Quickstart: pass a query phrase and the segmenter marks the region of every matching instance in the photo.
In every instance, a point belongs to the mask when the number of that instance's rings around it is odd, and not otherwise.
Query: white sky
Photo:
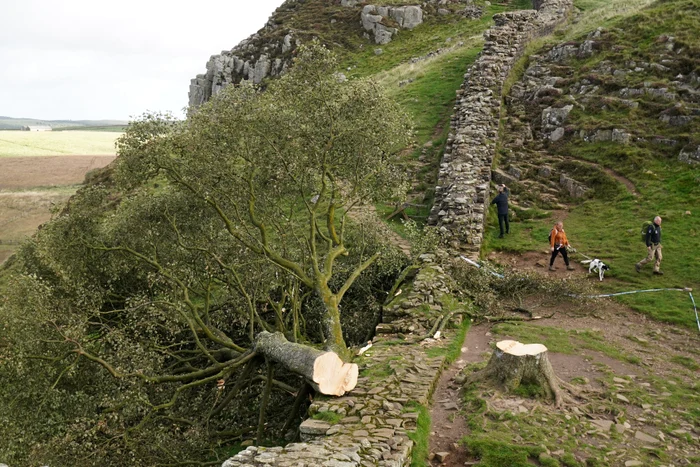
[[[156,0],[0,0],[0,116],[46,119],[127,119],[138,116],[147,110],[170,111],[179,117],[186,105],[190,79],[205,71],[205,66],[210,56],[232,48],[245,38],[259,30],[283,0],[208,0],[204,1]]]

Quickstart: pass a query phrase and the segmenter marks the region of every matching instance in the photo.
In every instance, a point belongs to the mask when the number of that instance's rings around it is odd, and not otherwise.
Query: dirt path
[[[434,458],[430,461],[430,465],[463,466],[469,457],[460,442],[467,432],[466,419],[459,413],[460,389],[459,385],[454,382],[454,378],[466,365],[479,362],[488,351],[490,334],[484,331],[478,326],[473,326],[466,335],[461,351],[460,356],[451,367],[444,371],[433,396],[433,405],[431,409],[431,428],[429,448],[431,455],[435,454]],[[444,462],[440,463],[440,458],[445,453],[449,453]]]
[[[593,304],[560,303],[556,305],[556,313],[553,318],[527,322],[532,325],[556,328],[570,333],[589,332],[601,337],[603,342],[619,350],[621,354],[627,356],[628,361],[619,360],[597,350],[582,349],[575,354],[550,353],[550,360],[557,376],[570,383],[574,378],[588,380],[593,389],[605,389],[602,380],[609,371],[619,376],[641,382],[655,378],[672,378],[688,372],[683,367],[673,362],[672,357],[698,359],[700,344],[700,334],[695,330],[682,328],[654,321],[612,300],[604,300]],[[470,457],[460,442],[470,433],[462,411],[460,387],[453,379],[467,364],[486,362],[496,341],[515,337],[495,334],[492,324],[473,325],[466,336],[459,359],[444,372],[435,391],[431,410],[430,465],[452,467],[477,464],[478,459]],[[496,396],[488,401],[489,405],[497,410],[525,413],[543,409],[540,401],[512,396]],[[627,412],[638,428],[650,432],[660,429],[658,425],[646,424],[641,407],[626,407]],[[693,384],[692,377],[684,376],[688,383]],[[572,274],[583,274],[580,269]],[[669,426],[678,421],[668,421]],[[550,312],[542,310],[542,316]]]

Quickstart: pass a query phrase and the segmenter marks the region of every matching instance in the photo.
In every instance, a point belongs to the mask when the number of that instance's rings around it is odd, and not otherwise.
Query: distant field
[[[4,262],[19,246],[24,239],[32,235],[41,224],[50,220],[53,210],[62,206],[77,189],[88,171],[107,165],[115,158],[111,155],[87,155],[39,156],[35,155],[22,157],[0,157],[0,263]]]
[[[82,182],[86,173],[92,169],[106,166],[113,160],[115,156],[34,156],[32,157],[8,157],[0,158],[0,194],[9,191],[72,185],[78,184]]]
[[[61,131],[57,132],[1,131],[0,136],[0,157],[52,156],[63,155],[114,155],[116,151],[114,145],[115,141],[122,133],[108,131],[104,132],[94,131]]]

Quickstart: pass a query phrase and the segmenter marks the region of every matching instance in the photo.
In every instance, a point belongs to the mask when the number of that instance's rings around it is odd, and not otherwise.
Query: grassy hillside
[[[0,157],[44,156],[61,155],[113,155],[116,151],[114,145],[115,141],[121,133],[108,131],[31,132],[27,131],[5,131],[0,133]]]
[[[551,203],[534,202],[528,212],[532,218],[513,224],[513,234],[504,241],[498,240],[494,214],[483,253],[496,249],[520,253],[545,250],[547,233],[555,219],[566,217],[565,226],[572,244],[587,256],[601,258],[613,267],[600,286],[600,291],[611,292],[656,288],[700,286],[700,264],[696,261],[700,247],[700,211],[700,166],[678,161],[680,149],[697,147],[700,124],[698,117],[697,81],[692,84],[700,66],[700,45],[696,33],[700,20],[700,1],[672,0],[657,3],[627,18],[616,22],[602,21],[607,26],[590,57],[569,59],[558,63],[545,62],[551,71],[565,76],[560,83],[561,94],[547,96],[524,108],[509,107],[508,121],[525,119],[536,129],[544,106],[575,105],[566,123],[566,137],[559,142],[533,141],[520,150],[504,147],[502,167],[526,163],[523,154],[535,161],[553,164],[590,188],[590,194],[579,201],[561,193],[557,196],[568,212],[556,211],[550,216]],[[691,327],[697,326],[687,293],[629,295],[619,299],[654,318]],[[638,275],[633,265],[645,256],[646,251],[639,234],[641,223],[659,214],[663,219],[663,277],[652,276],[650,264]],[[588,142],[578,136],[581,130],[589,134],[610,129],[623,130],[631,135],[627,145],[610,141]],[[598,89],[585,94],[577,93],[581,83],[592,83]],[[670,125],[666,117],[689,116],[681,125]],[[516,187],[514,198],[516,202],[533,198]],[[581,31],[570,43],[580,45],[589,31]],[[639,95],[627,97],[626,89],[641,90]],[[546,55],[552,46],[546,45],[538,54]],[[668,95],[655,91],[668,88]]]
[[[581,253],[602,259],[612,266],[603,283],[591,278],[592,288],[601,293],[664,287],[700,287],[700,269],[696,252],[700,250],[700,210],[700,164],[692,166],[678,161],[677,156],[681,148],[697,145],[700,132],[697,118],[679,126],[666,125],[662,116],[692,116],[698,107],[697,88],[679,93],[679,99],[673,102],[647,95],[626,99],[639,104],[635,107],[620,105],[620,91],[625,88],[681,88],[675,83],[678,73],[686,77],[699,71],[700,44],[695,33],[700,22],[700,0],[667,0],[652,4],[651,0],[577,0],[578,10],[569,27],[537,42],[529,48],[533,56],[525,57],[509,83],[515,89],[528,86],[528,78],[521,79],[528,66],[548,54],[553,47],[567,42],[578,47],[597,27],[604,27],[593,54],[585,58],[573,57],[561,63],[545,63],[560,79],[555,83],[560,92],[551,92],[521,100],[509,97],[503,116],[502,140],[497,163],[498,167],[506,171],[512,167],[527,166],[521,179],[512,185],[514,221],[511,225],[511,234],[504,240],[498,239],[494,213],[491,213],[482,253],[484,257],[508,260],[516,258],[516,266],[530,266],[546,275],[545,269],[538,269],[534,264],[538,259],[548,260],[547,232],[555,220],[565,219],[567,232],[572,243]],[[428,15],[424,24],[411,31],[401,31],[390,44],[378,46],[365,39],[358,27],[357,9],[343,8],[326,0],[307,0],[303,2],[286,2],[273,21],[285,27],[273,28],[269,34],[285,34],[289,27],[308,35],[316,35],[339,51],[343,73],[350,78],[372,77],[409,113],[415,123],[414,142],[401,153],[405,156],[405,167],[412,179],[410,199],[425,208],[414,208],[407,213],[421,223],[432,202],[437,169],[444,147],[452,114],[456,90],[460,87],[467,67],[474,61],[482,46],[481,33],[492,23],[491,16],[500,11],[529,7],[531,2],[520,0],[487,5],[481,0],[474,2],[485,7],[486,14],[479,20],[467,20],[456,15]],[[685,343],[692,341],[688,330],[679,330],[677,326],[658,326],[650,320],[621,306],[596,303],[594,311],[578,309],[567,315],[563,323],[551,324],[576,306],[585,308],[589,303],[572,305],[568,300],[571,295],[548,296],[547,288],[537,300],[553,302],[552,311],[560,313],[550,321],[500,323],[484,336],[478,346],[468,345],[475,354],[490,346],[494,337],[544,342],[552,353],[580,357],[558,362],[557,371],[563,368],[565,378],[577,377],[576,384],[587,384],[588,376],[606,389],[637,381],[641,385],[622,390],[633,403],[621,407],[616,389],[607,389],[592,403],[575,405],[582,408],[581,419],[587,420],[593,414],[601,418],[613,418],[620,423],[654,418],[654,430],[663,430],[669,436],[682,425],[673,425],[679,420],[697,426],[698,417],[697,388],[688,384],[697,368],[698,351]],[[76,311],[100,302],[109,305],[98,309],[98,325],[89,320],[76,324],[76,333],[103,353],[120,349],[118,340],[101,342],[103,329],[122,327],[126,333],[151,333],[158,336],[173,332],[180,325],[171,324],[164,311],[156,306],[152,311],[139,302],[152,292],[161,303],[165,303],[167,288],[153,279],[150,271],[141,278],[125,259],[108,260],[109,256],[95,255],[95,261],[87,261],[77,269],[54,267],[52,263],[61,264],[73,255],[83,261],[80,248],[85,247],[84,232],[95,232],[95,238],[106,232],[117,240],[121,231],[152,249],[156,258],[161,255],[167,260],[169,253],[158,249],[156,240],[170,247],[181,241],[179,231],[176,238],[151,232],[150,225],[156,225],[163,211],[169,221],[174,218],[158,196],[140,198],[145,202],[132,201],[122,222],[113,219],[102,225],[96,225],[107,209],[115,209],[122,200],[123,193],[108,192],[110,183],[101,188],[84,190],[74,198],[63,220],[65,230],[61,231],[61,218],[56,224],[56,248],[28,249],[23,258],[29,263],[36,259],[36,271],[65,288],[58,291],[67,295],[94,286],[93,278],[103,279],[120,292],[104,298],[76,295]],[[26,440],[35,437],[43,442],[31,442],[38,452],[53,448],[44,441],[50,440],[60,447],[73,443],[72,449],[80,453],[85,465],[96,461],[101,449],[113,442],[119,447],[124,427],[133,426],[149,406],[168,398],[168,392],[154,389],[150,385],[117,387],[110,378],[95,378],[95,369],[84,360],[72,362],[56,359],[51,372],[34,371],[31,379],[13,378],[21,382],[25,390],[17,394],[12,386],[6,385],[4,391],[0,390],[0,408],[23,406],[24,411],[40,400],[54,418],[37,415],[49,419],[48,423],[28,423],[19,416],[13,432],[0,423],[0,441],[3,431],[10,434],[0,446],[2,454],[21,456],[7,449],[28,426]],[[626,440],[619,432],[605,433],[589,445],[587,440],[598,436],[567,411],[541,412],[549,407],[526,389],[517,397],[532,403],[532,411],[520,412],[517,404],[499,413],[485,414],[492,409],[485,404],[464,408],[473,435],[466,442],[481,466],[549,465],[588,466],[618,465],[615,460],[597,461],[616,452],[609,445],[624,445]],[[193,406],[198,416],[210,409],[208,405],[185,404],[182,414],[163,418],[163,424],[143,438],[123,439],[139,448],[153,446],[176,453],[175,447],[185,449],[186,443],[212,448],[209,454],[232,446],[247,438],[252,430],[236,432],[243,425],[234,417],[248,417],[235,412],[254,411],[260,402],[256,395],[247,394],[234,400],[242,409],[231,410],[232,418],[226,421],[226,437],[212,441],[207,430],[199,432],[189,418]],[[22,132],[0,132],[0,157],[21,156],[84,154],[114,154],[115,133],[80,131],[36,133]],[[652,318],[689,328],[695,324],[687,292],[625,296],[619,300]],[[633,264],[644,256],[644,247],[639,238],[640,223],[656,214],[664,217],[664,277],[652,276],[650,264],[641,274],[635,273]],[[0,202],[0,221],[22,217],[22,203],[36,203],[42,210],[53,202],[60,203],[76,186],[31,191],[35,198],[25,198],[23,193],[5,193],[4,204]],[[548,106],[560,107],[568,104],[575,105],[565,125],[566,138],[553,142],[545,139],[541,131],[542,109]],[[25,297],[15,295],[15,302],[25,301],[51,319],[53,314],[67,320],[75,319],[69,313],[58,312],[65,304],[41,288],[37,276],[36,294]],[[583,198],[572,198],[560,187],[558,175],[547,178],[539,175],[537,168],[550,165],[556,173],[564,172],[590,188]],[[610,142],[587,142],[577,136],[582,132],[614,129],[625,130],[632,135],[627,145]],[[193,284],[209,282],[205,303],[208,308],[212,279],[203,278],[211,270],[196,261],[182,261],[184,273],[191,277]],[[203,225],[198,215],[202,205],[183,205],[178,217],[192,223],[193,229]],[[175,359],[190,366],[192,348],[200,344],[195,332],[197,343],[179,342],[175,345]],[[215,387],[213,378],[202,389],[196,403],[218,397],[234,385]],[[644,452],[645,465],[669,465],[669,455],[660,448]],[[653,334],[654,328],[663,328],[663,341],[674,348],[683,347],[680,354],[652,355],[661,333]],[[134,352],[134,359],[125,365],[149,369],[150,360],[141,366],[142,342],[134,338],[135,345],[124,345],[124,349]],[[292,405],[288,395],[295,391],[282,387],[285,399],[268,411],[271,419]],[[249,305],[223,299],[220,304],[215,290],[216,307],[233,313]],[[636,68],[630,62],[660,62],[668,59],[667,69],[648,67],[640,72],[624,71]],[[8,339],[0,334],[0,363],[9,362],[12,355]],[[672,358],[685,369],[678,381],[667,382],[661,377],[673,371]],[[140,463],[111,448],[109,455],[115,454],[114,462],[105,466]],[[168,192],[167,182],[144,185],[144,193],[156,194]],[[417,443],[423,445],[431,430],[424,423],[428,415],[426,410],[421,416],[422,434],[416,436]],[[596,91],[581,97],[576,91],[584,81],[599,86]],[[568,451],[561,463],[543,454],[546,449]],[[495,312],[501,312],[519,297],[517,290],[504,299]],[[499,287],[484,281],[480,294],[490,295]],[[646,371],[655,374],[648,384],[632,376]],[[218,240],[211,230],[202,231],[203,244]],[[407,231],[398,216],[389,224],[401,233]],[[514,145],[515,140],[524,138],[526,124],[536,137]],[[7,238],[16,243],[27,232],[16,229]],[[113,391],[117,402],[125,399],[124,405],[113,403],[99,391]],[[0,290],[8,290],[8,274],[0,274]],[[142,325],[151,314],[162,321],[152,326]],[[98,172],[98,183],[110,179],[110,171]],[[48,344],[62,345],[73,338],[67,335]],[[480,276],[470,269],[464,274],[478,283]],[[133,308],[137,312],[122,321],[121,312]],[[603,363],[592,364],[589,355],[604,356]],[[377,206],[380,213],[387,214],[393,210],[393,206]],[[636,327],[631,331],[625,327],[624,320],[635,320]],[[625,347],[619,341],[631,341],[643,349]],[[553,289],[558,283],[565,289],[567,282],[545,281]],[[221,323],[234,329],[237,323],[228,318]],[[614,329],[610,329],[613,320],[605,317],[618,312]],[[426,460],[415,456],[413,465],[425,465]],[[573,277],[585,276],[585,271],[579,266]],[[585,367],[589,369],[585,379],[576,373]],[[14,418],[14,411],[0,410],[5,417]],[[605,365],[614,366],[614,361],[625,363],[613,371]],[[93,446],[78,441],[83,437],[95,441]],[[159,441],[172,435],[173,444],[164,444]],[[659,367],[645,366],[654,356]],[[666,423],[670,418],[664,411],[672,412],[677,420]],[[386,4],[408,4],[400,0],[388,0]],[[225,377],[233,382],[239,374],[231,373]],[[456,396],[456,391],[449,397],[466,397],[468,404],[473,395]],[[699,458],[687,456],[687,464],[697,462]],[[153,368],[160,368],[161,362],[154,359]],[[194,463],[206,463],[206,458],[199,457]],[[615,376],[625,376],[625,382],[616,381]],[[578,459],[581,452],[585,454],[589,461]],[[0,262],[7,253],[0,248]],[[173,461],[184,463],[188,460],[179,457]],[[459,8],[459,2],[450,4],[449,8]],[[601,66],[610,67],[610,72],[602,72]],[[669,36],[673,37],[673,47],[669,48]],[[455,341],[453,346],[459,350],[461,342]],[[284,373],[274,377],[286,381]],[[611,339],[601,328],[618,338]],[[180,296],[173,296],[173,302],[180,302]],[[654,373],[661,367],[668,373]],[[459,415],[453,411],[450,423]],[[128,415],[124,424],[118,417]],[[561,279],[561,269],[553,277]],[[539,306],[533,301],[523,306]],[[10,463],[10,459],[0,458],[0,462]],[[647,405],[657,412],[650,415]],[[402,283],[404,291],[412,286]],[[194,300],[199,307],[201,295]],[[172,254],[173,262],[181,258]],[[149,168],[144,160],[144,173]],[[41,232],[51,232],[50,226]],[[261,290],[269,286],[262,282]],[[21,267],[19,260],[13,267]],[[283,443],[282,439],[269,441]],[[616,69],[626,72],[615,74]],[[231,245],[221,242],[227,249]],[[255,391],[253,386],[244,389]],[[249,418],[257,420],[254,413]]]

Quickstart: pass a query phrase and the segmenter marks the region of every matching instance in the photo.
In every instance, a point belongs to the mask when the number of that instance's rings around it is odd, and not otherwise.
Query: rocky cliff
[[[357,0],[286,0],[272,15],[263,28],[231,49],[211,56],[206,65],[206,72],[192,79],[189,88],[189,106],[195,108],[205,102],[227,85],[249,80],[258,85],[265,79],[281,75],[291,64],[295,49],[303,42],[315,38],[332,47],[350,51],[367,45],[388,43],[402,30],[410,30],[420,25],[430,16],[479,18],[483,8],[473,4],[473,0],[430,0],[422,3],[409,1],[403,2],[392,1],[390,6],[377,5]]]

